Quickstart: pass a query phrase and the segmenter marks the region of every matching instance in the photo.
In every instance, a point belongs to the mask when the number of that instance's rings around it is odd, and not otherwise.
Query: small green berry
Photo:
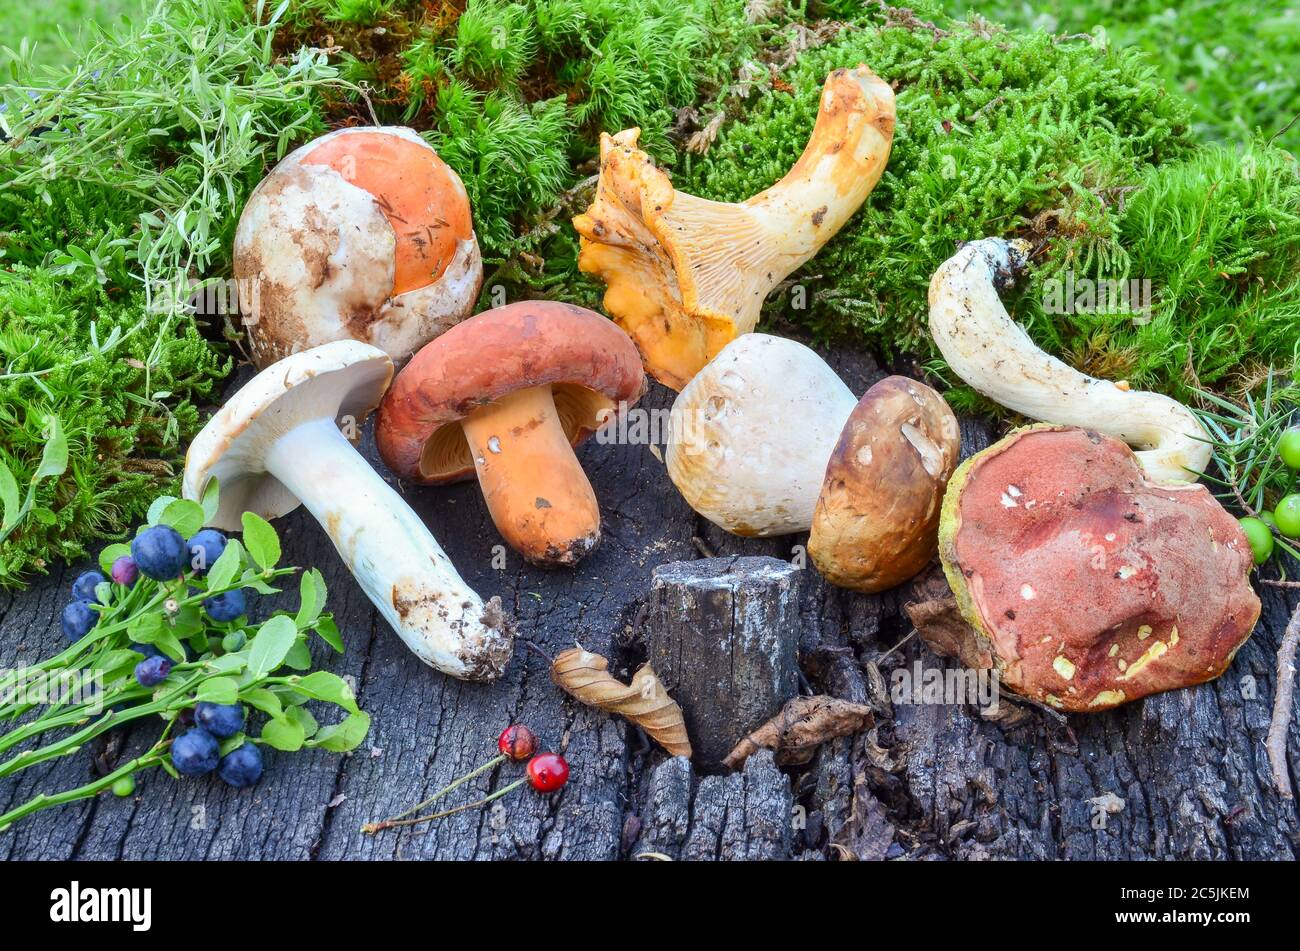
[[[1293,427],[1286,430],[1278,440],[1278,454],[1286,466],[1293,470],[1300,469],[1300,427]]]
[[[1268,525],[1259,518],[1247,517],[1239,519],[1239,523],[1247,539],[1253,554],[1254,563],[1257,565],[1264,564],[1272,554],[1274,549],[1274,538]]]
[[[1290,538],[1300,537],[1300,494],[1293,493],[1284,497],[1275,507],[1273,513],[1276,524],[1281,533]]]
[[[224,636],[221,642],[222,650],[227,653],[233,653],[243,649],[247,641],[247,637],[243,631],[232,631]]]
[[[117,779],[113,784],[111,788],[114,795],[120,798],[124,798],[129,797],[134,794],[136,787],[136,783],[134,775],[127,775]]]
[[[1272,512],[1266,509],[1260,512],[1258,518],[1271,528],[1277,528],[1277,523]]]

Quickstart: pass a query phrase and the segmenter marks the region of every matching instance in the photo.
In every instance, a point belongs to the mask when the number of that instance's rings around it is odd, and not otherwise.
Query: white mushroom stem
[[[510,640],[498,611],[488,607],[464,581],[418,516],[349,443],[331,418],[304,421],[277,439],[265,457],[265,469],[298,498],[320,523],[363,590],[411,650],[425,663],[450,675],[465,679],[491,679],[499,674],[502,647],[508,657]]]
[[[1128,389],[1113,382],[1089,377],[1042,351],[1007,312],[1000,299],[998,289],[1009,285],[1027,263],[1027,242],[988,238],[964,244],[932,277],[929,292],[931,334],[951,369],[971,387],[1008,409],[1040,421],[1090,429],[1119,438],[1132,446],[1151,480],[1174,483],[1195,481],[1207,466],[1212,452],[1202,426],[1188,408],[1166,395]]]

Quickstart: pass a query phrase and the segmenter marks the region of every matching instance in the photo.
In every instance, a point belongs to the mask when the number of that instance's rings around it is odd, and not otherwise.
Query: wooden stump
[[[740,739],[771,717],[797,690],[797,647],[799,639],[799,569],[774,557],[715,558],[667,564],[654,569],[647,621],[649,661],[683,711],[694,752],[693,764],[698,771],[715,772],[723,769],[721,761]]]

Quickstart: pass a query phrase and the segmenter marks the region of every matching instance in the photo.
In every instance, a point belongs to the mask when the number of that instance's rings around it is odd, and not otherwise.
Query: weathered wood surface
[[[682,708],[692,749],[691,765],[705,773],[723,771],[722,761],[738,742],[773,716],[798,690],[799,591],[803,570],[771,556],[742,556],[669,563],[654,570],[643,636],[651,665],[668,691]]]
[[[805,769],[786,775],[761,753],[738,775],[701,777],[647,744],[624,722],[576,705],[551,685],[544,660],[521,646],[503,681],[471,686],[439,676],[417,662],[376,616],[310,518],[301,511],[281,521],[286,563],[321,567],[349,652],[324,659],[325,667],[356,678],[360,700],[374,717],[370,742],[348,758],[319,752],[268,756],[268,774],[254,790],[235,792],[215,780],[177,781],[150,774],[130,800],[107,797],[39,815],[0,837],[0,858],[617,859],[653,853],[684,858],[1296,858],[1299,824],[1295,802],[1280,800],[1271,787],[1263,745],[1272,703],[1274,655],[1291,606],[1281,592],[1265,590],[1263,620],[1227,675],[1213,684],[1147,699],[1114,712],[1070,719],[1067,729],[1033,709],[1014,726],[982,719],[973,707],[890,704],[890,672],[909,665],[946,666],[913,638],[887,655],[907,635],[906,590],[868,597],[828,587],[810,570],[801,584],[801,663],[812,688],[876,706],[878,727],[869,735],[835,740]],[[690,539],[697,534],[719,555],[768,555],[791,560],[805,539],[746,540],[727,536],[688,510],[648,447],[588,445],[580,454],[603,505],[605,542],[577,571],[544,573],[509,555],[504,571],[491,565],[497,538],[474,486],[405,490],[467,579],[485,596],[500,594],[524,635],[552,653],[575,642],[610,656],[625,677],[645,658],[633,628],[657,564],[698,557]],[[528,722],[569,758],[574,775],[563,791],[549,798],[518,792],[488,812],[459,814],[434,828],[364,838],[360,823],[392,814],[490,756],[498,729],[514,719]],[[0,592],[0,666],[40,657],[59,645],[58,615],[79,565],[58,570],[21,595]],[[154,735],[139,727],[107,744],[0,783],[0,808],[87,780],[94,755],[116,758]],[[834,353],[829,359],[858,394],[881,375],[868,358]],[[1111,792],[1125,807],[1094,829],[1092,799]],[[988,441],[980,424],[964,425],[968,453]],[[1300,725],[1293,724],[1289,742],[1293,777],[1300,758]],[[473,787],[483,793],[514,776],[502,769]],[[656,386],[643,405],[667,408],[671,394]]]

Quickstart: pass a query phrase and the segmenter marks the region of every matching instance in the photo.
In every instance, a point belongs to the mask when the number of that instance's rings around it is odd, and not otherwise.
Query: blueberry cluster
[[[255,784],[264,770],[258,745],[248,740],[222,756],[219,741],[236,736],[244,729],[245,711],[242,705],[201,702],[182,716],[194,724],[171,743],[171,761],[178,773],[192,777],[216,771],[222,780],[240,789]],[[216,529],[202,529],[187,541],[173,527],[155,524],[141,531],[130,544],[130,554],[117,557],[110,569],[112,583],[130,589],[141,575],[159,582],[172,582],[187,575],[204,576],[225,550],[229,540]],[[78,576],[71,587],[72,600],[62,611],[62,629],[68,640],[76,641],[86,636],[98,623],[101,609],[109,602],[100,586],[111,582],[101,571],[91,570]],[[140,686],[151,688],[161,684],[172,671],[174,661],[152,644],[134,643],[132,648],[143,657],[133,672]],[[247,598],[242,588],[213,595],[202,602],[209,620],[218,623],[235,622],[247,612]],[[237,630],[226,633],[220,642],[224,651],[241,650],[247,641],[244,632]]]
[[[220,778],[231,786],[241,788],[253,785],[260,778],[263,768],[261,753],[256,744],[247,740],[224,756],[220,756],[220,740],[235,736],[244,728],[245,710],[240,704],[222,704],[199,702],[193,710],[194,725],[174,741],[171,748],[171,761],[178,773],[188,776],[204,775],[216,770]]]

